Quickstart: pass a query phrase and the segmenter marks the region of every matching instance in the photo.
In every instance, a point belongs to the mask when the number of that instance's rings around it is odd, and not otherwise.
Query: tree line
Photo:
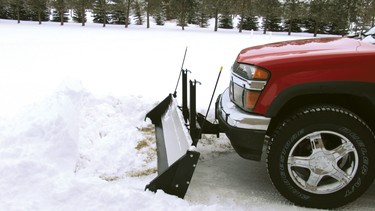
[[[56,21],[63,25],[67,20],[67,11],[72,11],[73,21],[80,23],[84,26],[87,20],[86,11],[91,10],[94,22],[103,24],[103,28],[108,24],[121,24],[128,28],[132,17],[138,25],[146,24],[146,28],[150,28],[150,16],[159,25],[164,25],[165,21],[175,19],[183,31],[188,24],[196,24],[202,27],[207,27],[209,19],[214,18],[214,32],[221,28],[238,28],[239,32],[243,30],[263,30],[263,34],[269,31],[287,31],[289,35],[293,32],[307,31],[315,34],[324,33],[344,35],[351,31],[364,31],[374,26],[375,16],[375,0],[0,0],[0,19],[13,19],[18,21],[25,20],[38,21],[40,25],[43,21]],[[238,24],[234,26],[234,18],[238,18]],[[50,20],[50,10],[55,11]]]

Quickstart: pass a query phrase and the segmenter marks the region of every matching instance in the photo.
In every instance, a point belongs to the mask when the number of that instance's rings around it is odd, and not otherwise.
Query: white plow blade
[[[176,99],[170,95],[146,115],[146,118],[150,118],[155,126],[155,132],[157,145],[158,165],[158,176],[147,185],[145,189],[155,192],[160,189],[169,194],[175,195],[181,198],[184,198],[197,163],[200,153],[195,151],[192,145],[193,141],[186,127],[182,114],[177,105]]]
[[[164,114],[161,118],[163,127],[164,139],[165,146],[167,155],[168,166],[172,165],[175,162],[184,155],[186,154],[192,144],[192,140],[185,125],[182,114],[180,110],[178,110],[178,106],[175,98],[174,97],[171,103],[170,103],[168,108]]]

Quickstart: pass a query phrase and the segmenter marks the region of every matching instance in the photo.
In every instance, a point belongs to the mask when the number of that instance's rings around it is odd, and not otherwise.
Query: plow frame
[[[181,69],[182,79],[182,106],[177,106],[176,93],[170,94],[160,103],[153,109],[147,113],[146,118],[150,118],[155,127],[155,132],[157,148],[158,162],[158,176],[147,185],[144,189],[154,192],[158,190],[162,190],[166,193],[184,198],[187,191],[195,169],[197,165],[200,154],[196,149],[197,143],[201,137],[202,133],[215,134],[219,137],[220,130],[218,125],[208,122],[202,114],[197,114],[196,109],[196,85],[201,83],[195,80],[190,82],[190,108],[188,108],[188,98],[187,75],[190,71]],[[179,137],[171,138],[166,136],[167,128],[174,131]],[[181,122],[172,121],[170,120],[179,118]],[[167,145],[173,145],[173,150]],[[177,160],[175,153],[179,155]]]

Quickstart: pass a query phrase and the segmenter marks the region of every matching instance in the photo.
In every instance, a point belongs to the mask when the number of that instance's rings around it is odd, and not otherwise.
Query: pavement
[[[224,206],[232,205],[237,209],[250,210],[261,210],[265,209],[270,210],[314,210],[295,206],[278,193],[269,179],[264,159],[259,162],[246,160],[240,157],[234,152],[226,152],[212,159],[200,161],[198,164],[185,199],[194,204],[206,204],[210,205],[215,204],[226,205]],[[337,210],[375,210],[375,182],[365,194],[355,201],[345,206]]]

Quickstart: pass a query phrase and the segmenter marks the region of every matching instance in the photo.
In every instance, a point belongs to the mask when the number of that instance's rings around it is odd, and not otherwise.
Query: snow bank
[[[153,105],[145,102],[142,97],[128,96],[121,98],[116,98],[111,96],[99,97],[91,94],[84,90],[78,81],[64,81],[53,95],[34,105],[12,119],[2,119],[0,135],[0,184],[1,210],[113,210],[134,209],[138,210],[159,209],[179,209],[183,207],[195,210],[200,210],[204,208],[215,210],[222,205],[205,206],[190,206],[188,202],[166,194],[160,191],[156,194],[143,190],[145,184],[155,176],[156,164],[155,142],[150,124],[143,121],[145,114]]]
[[[22,206],[31,207],[38,206],[39,203],[43,203],[44,199],[49,198],[52,190],[58,189],[59,185],[58,181],[64,181],[64,178],[74,177],[74,173],[79,155],[79,149],[78,145],[79,135],[79,122],[82,93],[80,85],[72,83],[64,83],[54,95],[31,107],[12,119],[1,121],[0,142],[0,172],[2,172],[0,179],[0,196],[4,202],[10,201],[10,205],[19,203]],[[7,203],[1,205],[7,207]]]

